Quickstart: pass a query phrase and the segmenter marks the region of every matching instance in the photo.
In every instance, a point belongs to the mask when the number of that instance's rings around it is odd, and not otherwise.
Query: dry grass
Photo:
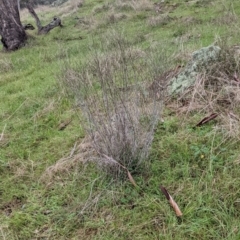
[[[57,12],[58,15],[64,18],[65,17],[70,16],[72,14],[76,13],[79,9],[80,8],[83,6],[84,2],[84,0],[71,0],[69,1],[68,1],[62,5],[63,6],[58,7]]]
[[[136,124],[135,132],[140,130],[136,137],[140,136],[142,130],[139,126],[149,119],[142,118],[138,126],[137,117],[155,103],[160,105],[162,81],[154,83],[157,76],[162,76],[162,72],[172,68],[172,64],[165,64],[169,57],[159,54],[164,60],[158,63],[154,58],[150,63],[149,56],[152,46],[158,45],[153,52],[162,48],[173,53],[178,46],[185,51],[180,53],[181,59],[174,61],[174,65],[187,62],[193,49],[212,42],[214,33],[227,35],[236,44],[238,40],[237,26],[217,28],[209,21],[219,15],[219,2],[215,3],[217,8],[195,8],[195,1],[190,2],[182,1],[173,16],[181,16],[201,18],[203,22],[198,25],[190,18],[181,24],[171,22],[169,27],[157,28],[153,29],[145,24],[149,15],[158,15],[153,12],[120,11],[114,9],[113,14],[126,14],[128,18],[119,24],[109,25],[105,22],[110,10],[93,16],[92,8],[104,1],[86,1],[86,5],[75,14],[70,16],[64,20],[64,28],[36,41],[32,41],[32,45],[10,54],[1,54],[2,58],[10,58],[15,70],[1,74],[1,89],[5,101],[1,101],[0,114],[1,118],[0,139],[1,156],[0,163],[1,180],[0,189],[1,206],[10,203],[17,197],[25,196],[25,202],[18,208],[14,208],[10,217],[0,210],[0,237],[4,239],[126,239],[237,239],[239,232],[239,167],[240,163],[238,139],[228,137],[239,132],[235,127],[239,126],[238,95],[238,85],[234,85],[233,75],[238,76],[237,58],[228,58],[225,65],[222,60],[215,66],[198,76],[198,82],[183,97],[178,99],[179,111],[164,110],[164,122],[159,124],[155,130],[153,143],[150,157],[143,160],[150,168],[129,168],[140,189],[135,189],[128,180],[122,184],[112,184],[114,180],[105,179],[105,175],[96,171],[95,162],[104,168],[103,161],[109,163],[110,153],[107,157],[98,154],[95,147],[96,143],[101,145],[96,149],[102,149],[104,135],[99,133],[105,132],[113,138],[112,143],[122,136],[116,133],[122,122],[126,121],[127,137],[131,136],[131,122]],[[77,118],[74,114],[73,123],[63,131],[59,131],[58,126],[59,122],[72,116],[73,98],[67,99],[56,85],[55,79],[62,67],[69,83],[73,84],[71,93],[77,101],[75,106],[83,108],[86,101],[95,101],[90,106],[95,122],[103,120],[104,124],[98,125],[85,125],[87,130],[92,130],[87,138],[76,140],[84,136],[82,126],[77,126]],[[134,114],[133,120],[110,105],[110,111],[105,111],[102,99],[102,93],[99,75],[100,70],[109,83],[116,82],[116,99],[124,98],[127,111]],[[99,44],[98,38],[114,27],[124,30],[130,46],[124,43],[125,55],[121,55],[118,45],[108,37]],[[159,184],[166,186],[184,213],[183,221],[179,224],[167,202],[159,191]],[[100,26],[97,30],[88,31],[76,28],[72,28],[77,16],[82,17],[94,17]],[[201,127],[192,129],[195,124],[213,111],[219,114],[215,120]],[[188,30],[194,36],[194,32],[201,33],[201,40],[181,45]],[[120,77],[126,68],[131,71],[127,75],[131,81],[125,86],[121,86]],[[160,103],[156,102],[158,95],[149,96],[149,83],[153,81],[152,90],[159,89]],[[177,46],[172,43],[174,34],[180,26],[182,33]],[[59,8],[51,8],[51,12],[44,14],[43,22],[53,16]],[[82,83],[87,80],[92,90],[82,101],[83,94],[88,93]],[[83,37],[83,41],[68,42],[66,38],[73,38],[79,34]],[[140,32],[144,37],[144,41],[139,42],[135,38]],[[238,15],[240,10],[238,1],[234,1]],[[89,39],[94,39],[94,47],[89,45]],[[108,71],[116,78],[105,77]],[[165,0],[167,6],[174,2]],[[119,150],[119,145],[114,144],[114,149]],[[142,106],[137,99],[143,99]],[[90,160],[95,163],[84,164]],[[222,99],[231,99],[231,103]],[[105,169],[110,171],[112,165]],[[73,65],[65,64],[65,60]],[[96,69],[96,59],[99,64]],[[142,141],[146,139],[143,134]]]
[[[63,5],[55,7],[56,6],[46,5],[40,5],[35,8],[35,10],[41,20],[45,21],[45,18],[49,18],[50,15],[52,19],[53,15],[54,14],[60,17],[64,18],[71,15],[72,14],[77,12],[80,7],[84,4],[84,0],[68,0],[68,1],[63,4]],[[24,22],[29,21],[29,19],[33,19],[26,8],[22,8],[20,13],[21,17],[21,20]]]
[[[2,73],[6,73],[11,71],[11,69],[12,71],[14,67],[12,63],[9,59],[0,59],[0,72]]]
[[[160,1],[162,2],[157,2],[152,5],[154,5],[154,9],[156,13],[161,14],[172,12],[181,4],[177,3],[169,4],[168,3],[167,1]]]
[[[77,166],[79,166],[79,164],[84,164],[88,162],[96,153],[93,147],[93,143],[91,139],[89,137],[85,137],[81,142],[81,143],[76,142],[68,156],[62,158],[58,160],[55,164],[48,167],[43,173],[41,177],[41,181],[47,183],[47,185],[50,185],[53,181],[56,178],[60,175],[65,174],[72,173],[73,169],[77,170]]]
[[[21,178],[28,177],[31,175],[33,175],[34,167],[35,167],[35,163],[33,163],[30,159],[28,164],[27,164],[23,162],[19,159],[17,159],[15,160],[9,161],[7,164],[9,169],[13,174],[13,180],[20,180]]]
[[[218,127],[219,129],[224,131],[227,137],[239,138],[240,134],[240,122],[239,113],[238,116],[234,114],[231,111],[220,115],[221,121],[221,125]]]
[[[55,8],[54,8],[49,5],[40,5],[36,7],[35,6],[35,11],[39,17],[41,19],[39,20],[44,20],[45,16],[50,13],[54,11],[52,10],[55,10]],[[21,21],[25,22],[30,20],[28,19],[32,19],[32,17],[28,10],[26,9],[28,8],[24,8],[20,10]]]
[[[80,27],[86,29],[93,29],[97,28],[97,27],[99,24],[100,23],[96,21],[98,20],[93,16],[89,16],[87,17],[83,17],[78,19],[74,26],[76,27]]]
[[[223,24],[231,26],[237,24],[238,24],[239,20],[238,16],[234,13],[236,12],[227,12],[213,20],[213,23],[219,26],[223,25]]]
[[[123,0],[116,0],[115,4],[115,8],[119,10],[126,10],[143,11],[149,11],[153,10],[153,3],[151,1],[147,0],[133,0],[129,1]]]
[[[185,92],[178,100],[181,111],[185,113],[197,112],[204,116],[211,113],[218,113],[218,124],[217,128],[223,130],[227,136],[239,138],[240,130],[239,124],[240,118],[240,79],[239,56],[236,50],[236,47],[229,47],[222,45],[222,49],[221,56],[218,62],[215,63],[210,66],[203,72],[199,74],[194,86],[187,90]]]
[[[95,6],[92,10],[92,13],[95,14],[103,12],[108,11],[111,9],[112,9],[112,4],[108,3],[105,3],[105,4],[98,6],[100,5]]]
[[[104,41],[104,48],[101,53],[97,49],[93,49],[94,54],[92,60],[85,66],[77,71],[68,67],[64,72],[63,82],[68,91],[75,96],[86,118],[85,128],[91,137],[95,151],[99,154],[93,158],[100,168],[118,177],[125,168],[134,171],[139,168],[142,163],[147,161],[148,153],[153,137],[154,129],[158,121],[161,110],[161,101],[156,101],[158,95],[149,96],[147,89],[148,84],[155,75],[151,72],[143,71],[146,64],[146,53],[137,49],[129,48],[126,41],[118,34],[114,33],[111,38],[107,37]],[[106,54],[105,50],[114,49],[111,53]]]
[[[158,16],[153,16],[148,19],[147,22],[149,26],[153,27],[166,25],[174,19],[172,18],[167,14],[163,14]]]
[[[231,2],[221,2],[220,6],[221,6],[222,9],[220,10],[219,15],[214,20],[213,18],[213,23],[217,25],[230,25],[233,29],[233,26],[237,26],[235,27],[238,28],[238,22],[239,20],[238,15],[235,11],[234,3],[230,1]]]
[[[106,21],[111,24],[114,23],[115,23],[127,18],[128,16],[126,14],[120,13],[116,13],[113,11],[114,12],[110,12],[107,16],[107,20]]]
[[[135,11],[149,11],[153,10],[153,6],[152,1],[146,0],[132,0],[131,3],[132,1],[132,5]]]

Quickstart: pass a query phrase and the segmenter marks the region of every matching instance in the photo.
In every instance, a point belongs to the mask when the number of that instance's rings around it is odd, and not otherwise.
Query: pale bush
[[[117,176],[126,168],[132,172],[137,171],[148,162],[148,156],[154,134],[154,130],[158,122],[160,113],[162,109],[163,93],[159,93],[149,94],[148,86],[156,77],[158,73],[152,63],[157,61],[150,60],[148,54],[139,49],[129,47],[128,42],[119,34],[114,33],[113,35],[107,36],[101,44],[100,51],[98,45],[92,49],[93,55],[92,59],[84,66],[76,66],[72,68],[67,67],[64,71],[63,82],[65,87],[70,94],[74,96],[85,117],[84,127],[91,137],[94,148],[97,154],[91,158],[97,162],[100,167],[108,172]]]

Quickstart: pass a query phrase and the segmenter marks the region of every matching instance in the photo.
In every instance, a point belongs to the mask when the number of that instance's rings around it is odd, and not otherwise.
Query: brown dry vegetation
[[[40,19],[47,22],[56,14],[63,18],[64,28],[56,29],[43,38],[29,32],[32,36],[25,48],[10,54],[0,53],[0,96],[4,98],[0,105],[0,238],[12,240],[39,239],[184,239],[206,240],[211,239],[240,239],[239,218],[240,205],[239,158],[240,114],[239,23],[240,5],[238,0],[214,1],[152,1],[148,0],[132,1],[109,1],[87,0],[79,7],[80,2],[72,0],[60,7],[42,7],[37,9]],[[222,48],[221,59],[199,73],[194,85],[180,95],[168,96],[164,91],[168,81],[182,70],[191,57],[192,52],[214,42]],[[164,186],[178,204],[183,214],[180,222],[159,189],[160,185]],[[150,131],[145,131],[148,121],[146,112],[155,113],[159,111],[160,115],[149,115],[159,124],[152,124]],[[32,22],[31,17],[23,11],[23,22]],[[135,152],[138,165],[133,159]],[[210,121],[201,121],[210,116]]]

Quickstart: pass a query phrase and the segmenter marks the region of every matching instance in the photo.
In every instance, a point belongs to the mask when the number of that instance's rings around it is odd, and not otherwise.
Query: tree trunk
[[[3,45],[3,47],[7,50],[15,50],[23,46],[27,38],[27,36],[23,27],[21,23],[20,18],[18,7],[18,0],[0,0],[0,34],[2,38],[1,41]]]

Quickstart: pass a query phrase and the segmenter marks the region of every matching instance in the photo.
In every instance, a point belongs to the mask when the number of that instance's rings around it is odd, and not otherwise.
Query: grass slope
[[[58,8],[38,8],[39,17],[46,23],[55,15],[61,16],[64,28],[55,29],[46,36],[36,36],[34,31],[25,47],[13,53],[0,53],[0,185],[0,239],[132,239],[240,239],[240,177],[239,159],[240,151],[238,138],[226,137],[224,132],[216,130],[217,119],[197,129],[192,128],[203,116],[196,111],[186,116],[167,104],[163,115],[164,121],[157,128],[150,156],[151,165],[147,172],[133,176],[141,189],[134,189],[131,183],[111,184],[96,169],[94,165],[85,165],[78,161],[50,170],[51,177],[44,175],[46,169],[69,155],[76,145],[80,143],[85,135],[79,121],[79,115],[71,98],[67,98],[58,81],[66,64],[75,65],[84,64],[91,56],[91,46],[99,43],[99,39],[113,30],[122,31],[132,46],[147,51],[154,46],[165,49],[175,56],[175,65],[187,61],[191,52],[203,46],[207,46],[220,38],[225,40],[229,45],[237,44],[240,36],[239,27],[240,3],[236,0],[189,1],[177,0],[167,1],[157,12],[153,1],[148,0],[130,1],[120,1],[86,0],[79,9],[73,0]],[[183,212],[182,220],[178,220],[159,189],[160,184],[166,187],[176,200]],[[71,120],[71,123],[63,130],[59,131],[59,124]],[[23,12],[23,22],[32,22],[30,16]]]

